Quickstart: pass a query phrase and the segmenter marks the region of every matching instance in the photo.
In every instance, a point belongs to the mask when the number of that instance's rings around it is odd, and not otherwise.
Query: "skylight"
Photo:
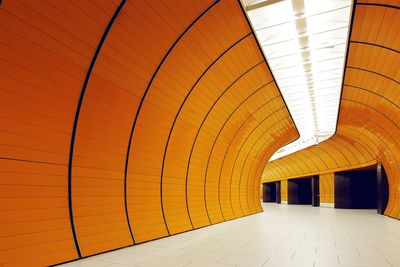
[[[352,4],[352,0],[268,0],[260,1],[244,0],[244,6],[265,56],[300,134],[299,139],[281,148],[272,156],[271,161],[323,141],[331,137],[335,132],[339,107],[342,81]]]

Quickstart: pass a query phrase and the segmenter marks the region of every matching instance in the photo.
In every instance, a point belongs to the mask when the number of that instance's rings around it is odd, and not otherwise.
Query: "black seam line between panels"
[[[362,90],[368,93],[373,94],[384,99],[389,102],[393,105],[397,107],[399,110],[400,108],[400,106],[399,106],[395,103],[391,101],[391,100],[387,98],[383,95],[377,93],[368,89],[368,88],[361,87],[347,84],[345,84],[345,86],[354,88],[360,90]]]
[[[322,161],[320,162],[323,162],[324,166],[325,164],[326,169],[330,169],[329,168],[326,163],[320,156],[318,153],[314,153],[311,149],[309,150],[308,151],[317,157]]]
[[[392,78],[384,75],[377,72],[372,71],[367,69],[359,68],[357,67],[347,66],[347,68],[361,71],[367,72],[383,77],[392,81],[398,84],[400,84],[400,82],[395,80],[395,79]]]
[[[316,168],[316,170],[317,168],[319,172],[320,170],[320,169],[318,165],[305,153],[301,153],[301,155],[305,157],[305,158],[311,162],[313,163]]]
[[[293,153],[294,158],[298,161],[303,162],[304,162],[304,158],[305,159],[309,161],[319,170],[319,169],[317,165],[314,161],[310,159],[306,153],[298,153],[300,154]],[[307,164],[304,164],[307,168],[310,173],[312,171],[311,167]]]
[[[71,137],[70,149],[68,167],[68,198],[69,212],[71,228],[75,245],[79,258],[82,257],[78,241],[74,223],[73,211],[72,198],[72,168],[74,152],[74,146],[76,134],[79,118],[80,112],[84,97],[87,86],[95,64],[103,44],[106,39],[109,32],[115,20],[120,12],[126,1],[127,0],[122,0],[110,20],[99,42],[92,59],[87,72],[78,102],[74,120]]]
[[[279,166],[280,164],[284,165],[281,167],[288,173],[284,173],[288,176],[290,176],[294,170],[295,173],[296,172],[296,168],[294,167],[292,163],[288,162],[289,161],[291,160],[287,157],[282,157],[281,160],[276,166]]]
[[[282,164],[278,163],[274,166],[278,167],[279,170],[287,177],[291,176],[291,170],[289,170],[288,165],[285,161],[287,159],[284,157],[282,157],[282,161],[280,162],[284,162]]]
[[[366,105],[366,104],[355,100],[344,98],[343,100],[350,102],[352,102],[365,107],[369,109],[371,109],[375,111],[383,116],[389,120],[396,128],[400,130],[400,128],[392,119],[388,117],[383,113],[379,110],[370,106]],[[385,132],[394,142],[395,143],[399,143],[400,141],[396,141],[385,129],[378,124],[373,121],[372,122]]]
[[[383,7],[396,9],[400,9],[400,7],[399,6],[395,6],[387,4],[375,3],[366,3],[360,2],[362,3],[357,3],[357,5],[372,6]]]
[[[369,154],[373,161],[377,159],[372,155],[370,151],[377,151],[377,150],[375,142],[372,147],[369,143],[366,143],[362,141],[355,142],[358,144]],[[346,140],[349,143],[354,142],[354,140],[350,137],[342,135],[342,139]],[[355,133],[359,134],[358,131],[355,130],[354,127],[348,126],[348,131],[357,132]],[[368,149],[365,148],[367,147]]]
[[[197,132],[193,142],[189,156],[189,157],[186,170],[186,180],[185,184],[186,192],[185,190],[186,197],[186,201],[188,209],[188,211],[189,215],[188,195],[187,190],[188,192],[188,180],[190,169],[190,165],[193,151],[197,141],[197,139],[199,135],[206,120],[220,100],[231,87],[238,81],[247,74],[263,63],[265,61],[261,61],[246,71],[233,81],[222,93],[216,100],[210,108],[207,113],[200,125]],[[212,223],[211,222],[207,209],[206,210],[207,216],[210,224]]]
[[[262,177],[265,167],[268,162],[264,163],[262,161],[266,155],[268,155],[269,154],[264,154],[261,159],[255,167],[255,174],[257,174],[258,173],[260,168],[262,167],[263,169],[260,174],[258,181],[258,186],[254,188],[254,178],[253,181],[253,186],[252,184],[253,190],[256,188],[257,188],[258,192],[257,191],[257,195],[259,195],[259,185],[261,184]],[[250,175],[251,171],[254,167],[254,160],[252,163],[251,170],[249,170],[249,174],[247,175]],[[261,149],[257,152],[257,156],[263,150]],[[284,144],[283,146],[286,145],[291,142],[289,140],[289,142]],[[254,197],[253,199],[253,204],[256,205],[256,203],[254,203]],[[287,116],[286,116],[285,119],[289,117]],[[282,147],[282,146],[278,146],[278,147]],[[264,145],[262,146],[265,146],[265,142]]]
[[[252,170],[254,165],[254,159],[252,162],[249,170],[247,176],[250,176]],[[261,161],[266,154],[261,158],[260,162],[257,165],[255,170],[257,174],[257,171],[260,167]],[[289,141],[287,142],[281,146],[280,144],[278,147],[278,148],[286,145],[290,143],[292,141]],[[257,158],[260,153],[262,149],[262,148],[257,152],[256,157]],[[255,208],[256,204],[254,201],[254,196],[253,199],[253,204]],[[262,174],[265,172],[263,170],[263,173],[261,173],[260,180],[261,183]],[[254,178],[253,180],[253,184],[252,187],[254,191]],[[264,166],[264,170],[267,164],[269,162],[266,162]],[[262,145],[265,146],[265,143]]]
[[[294,152],[291,156],[295,159],[296,162],[300,162],[305,163],[301,160],[299,160],[298,154],[297,156]],[[304,164],[306,170],[306,172],[308,168],[308,172],[311,172],[310,166],[306,164]]]
[[[350,43],[354,44],[358,44],[372,46],[388,50],[396,53],[400,53],[400,51],[396,50],[392,48],[376,44],[367,42],[359,41],[350,41]]]
[[[207,184],[208,168],[212,154],[214,148],[219,136],[227,123],[230,119],[235,113],[244,103],[258,92],[264,88],[275,81],[271,80],[258,88],[252,93],[249,95],[234,109],[229,116],[225,121],[214,140],[207,162],[204,183],[204,192],[203,192],[205,200],[206,210],[208,214],[207,201],[207,197],[206,190]],[[225,219],[223,215],[221,207],[220,206],[221,215],[224,221],[225,221]]]
[[[350,152],[353,156],[358,162],[360,165],[362,162],[360,160],[353,151],[354,151],[351,147],[358,151],[354,146],[347,146],[347,142],[342,138],[337,138],[337,140],[333,140],[333,142],[339,144]],[[362,155],[360,151],[360,153],[365,160],[363,153]],[[351,166],[350,159],[349,161],[349,166]]]
[[[249,150],[248,149],[247,155],[242,165],[239,177],[239,203],[242,213],[243,214],[244,214],[243,209],[241,202],[241,189],[240,191],[241,186],[241,182],[244,168],[250,154],[253,150],[255,146],[259,141],[273,126],[277,126],[277,124],[281,124],[283,122],[283,118],[279,123],[275,124],[273,124],[265,130],[253,144]],[[236,159],[237,159],[245,143],[251,134],[249,134],[245,142],[243,142],[241,147],[236,157],[233,168],[232,169],[231,176],[232,178],[234,168],[235,168],[236,163]],[[268,138],[262,145],[260,151],[265,145],[271,138]],[[246,183],[246,194],[247,196],[247,191],[248,183]],[[249,175],[248,174],[246,182],[248,181],[249,177]],[[232,194],[232,183],[231,185],[231,196]],[[254,158],[252,162],[256,161],[255,160]],[[287,115],[284,119],[288,117]],[[232,206],[232,202],[231,200],[231,204]],[[258,155],[258,154],[259,153],[255,154]],[[249,208],[249,203],[248,206]]]
[[[375,110],[376,111],[384,116],[388,119],[400,130],[400,127],[390,118],[385,114],[379,110],[372,107],[363,103],[358,101],[345,98],[343,98],[347,100],[348,101],[350,101],[361,104]],[[355,89],[364,90],[369,93],[377,95],[391,103],[395,105],[394,103],[389,100],[385,97],[375,93],[369,91],[362,88],[359,88],[355,87]],[[397,104],[396,107],[398,107]]]
[[[176,114],[168,135],[166,143],[162,162],[160,187],[161,189],[161,200],[162,210],[164,210],[163,205],[163,194],[162,190],[163,186],[164,174],[165,163],[171,136],[180,113],[189,97],[197,85],[213,66],[225,55],[233,48],[237,45],[239,44],[248,37],[251,36],[251,32],[242,37],[223,51],[203,72],[193,85],[182,102]],[[187,196],[186,198],[186,207],[188,214],[189,220],[192,227],[193,230],[194,228],[188,207]],[[166,224],[167,229],[168,229],[168,225]]]
[[[370,150],[372,151],[371,147],[368,146],[369,149],[367,150],[361,142],[357,142],[357,144],[361,146],[369,155],[372,159],[374,159],[374,155],[373,157],[371,153]],[[339,135],[342,140],[350,145],[352,145],[351,143],[351,139],[348,137],[342,134]],[[352,128],[351,130],[353,130]]]
[[[239,182],[239,204],[243,214],[244,214],[243,209],[241,197],[241,183],[243,172],[250,154],[252,153],[255,146],[261,138],[265,133],[260,137],[257,140],[248,151],[244,162],[241,168]],[[246,191],[246,201],[249,212],[250,210],[250,205],[248,201],[248,183],[252,166],[254,165],[254,161],[256,161],[259,153],[265,146],[265,144],[272,138],[267,138],[269,139],[265,140],[260,148],[257,152],[252,161],[249,169],[246,181],[246,186],[244,186],[244,187]],[[254,185],[254,183],[252,186],[253,190]],[[263,160],[261,158],[259,161]],[[254,195],[253,193],[253,197],[254,199]],[[268,131],[270,127],[269,126]]]
[[[286,169],[290,176],[293,172],[296,173],[298,172],[297,168],[297,164],[293,164],[293,161],[291,161],[290,157],[283,157],[284,164],[283,164],[285,169]]]
[[[225,152],[224,157],[220,166],[219,180],[218,187],[218,196],[220,206],[221,204],[221,197],[220,199],[221,194],[220,192],[221,178],[222,172],[227,154],[230,149],[233,142],[237,135],[240,131],[244,125],[246,125],[249,119],[257,112],[262,108],[259,108],[249,116],[248,117],[242,124],[235,133],[231,139],[229,144]],[[237,158],[240,152],[240,149],[238,153],[236,153],[236,157],[234,163],[230,172],[230,186],[229,190],[230,198],[231,209],[233,213],[234,217],[236,217],[236,215],[233,209],[232,201],[231,197],[232,189],[231,191],[232,185],[232,177],[233,169],[235,165]],[[274,114],[278,111],[274,111],[274,112],[270,114],[266,117],[258,124],[254,127],[252,131],[248,134],[244,142],[242,142],[241,149],[243,145],[254,131],[260,125],[268,119]],[[279,96],[277,96],[263,104],[262,107],[264,107],[269,103],[279,98]],[[283,108],[279,109],[280,110]]]
[[[365,129],[379,139],[384,146],[385,146],[388,151],[390,151],[390,150],[386,143],[382,140],[380,136],[371,130],[367,128],[365,128]],[[388,170],[393,171],[392,167],[390,165],[385,167]],[[392,207],[391,211],[388,211],[388,213],[392,214],[394,206],[395,205],[391,205]],[[396,199],[396,190],[393,196],[392,196],[394,200],[393,203]],[[376,122],[371,122],[379,127],[380,127],[379,124],[374,123]],[[385,211],[385,213],[388,208],[388,204],[385,210]],[[389,195],[389,199],[391,197],[390,193]],[[388,215],[391,217],[393,216]]]
[[[399,129],[400,129],[398,125],[397,125],[390,119],[384,114],[382,113],[378,110],[369,106],[368,106],[361,102],[349,99],[344,98],[343,101],[353,102],[361,106],[368,107],[366,108],[372,109],[389,119],[392,123],[393,125]],[[396,143],[397,143],[397,141],[379,124],[374,121],[368,121],[375,125],[379,128]],[[387,151],[391,151],[390,150],[386,143],[382,140],[380,136],[373,131],[368,128],[369,127],[365,127],[363,128],[375,135],[382,143],[387,149]],[[357,113],[359,113],[358,111]]]
[[[338,129],[339,118],[341,109],[341,102],[344,88],[343,85],[345,81],[346,75],[346,68],[348,61],[348,56],[350,49],[350,43],[352,35],[354,20],[357,2],[357,0],[353,0],[352,7],[352,11],[351,18],[349,22],[350,27],[347,38],[347,45],[345,57],[344,66],[342,74],[342,81],[340,93],[339,98],[339,105],[336,120],[336,125],[334,134],[331,136],[335,135]]]
[[[263,166],[264,164],[264,169],[267,164],[269,162],[267,162],[262,165],[264,157],[268,155],[266,152],[261,158],[258,163],[255,167],[255,174],[257,174],[259,168]],[[249,177],[251,173],[254,168],[254,161],[255,161],[254,159],[251,163],[251,165],[247,175]],[[265,142],[264,142],[262,146],[257,153],[255,158],[257,158],[260,153],[263,149],[268,140]],[[261,183],[262,176],[264,172],[265,171],[263,170],[260,175],[259,178],[259,182],[257,183]],[[252,179],[253,183],[251,187],[253,188],[253,192],[255,188],[254,183],[255,179]],[[256,203],[254,202],[255,198],[253,196],[253,199],[252,199],[254,207],[256,207]],[[282,145],[284,146],[290,143],[292,141],[290,141],[284,144]],[[277,147],[281,147],[280,145]],[[288,116],[284,117],[287,118],[287,117]],[[273,154],[272,152],[271,156]],[[258,185],[257,187],[259,187]],[[254,195],[254,191],[253,193]]]
[[[349,159],[346,155],[349,154],[353,155],[353,156],[358,162],[358,164],[361,164],[360,160],[358,158],[354,153],[352,149],[345,146],[337,140],[331,139],[330,141],[334,143],[333,145],[337,144],[336,145],[342,147],[337,149],[344,157],[347,160],[349,168],[352,165]],[[346,150],[350,153],[343,153],[341,148],[343,148],[343,150]],[[337,148],[335,146],[333,147]]]
[[[49,165],[66,166],[68,166],[65,164],[55,163],[51,162],[47,162],[31,160],[26,159],[14,158],[4,157],[0,157],[0,160],[5,160],[16,161],[23,162],[36,163]]]
[[[229,199],[230,201],[233,214],[235,214],[234,209],[233,211],[232,194],[232,181],[233,175],[237,161],[242,150],[247,141],[257,128],[262,124],[267,121],[267,120],[278,112],[285,108],[286,107],[282,107],[282,108],[276,110],[265,118],[255,127],[253,129],[247,136],[245,140],[241,143],[239,151],[236,154],[235,161],[234,161],[232,166],[230,178],[231,178],[230,183],[230,188],[229,193],[230,197]],[[253,146],[257,143],[259,139],[263,137],[275,124],[274,124],[269,127],[258,137]],[[240,202],[240,188],[241,176],[239,176],[239,200]],[[239,201],[240,210],[241,210],[243,215],[243,209]],[[281,121],[282,122],[283,118]]]
[[[238,0],[239,5],[248,25],[252,32],[255,37],[257,46],[258,46],[259,50],[263,57],[267,67],[273,79],[273,81],[276,81],[274,74],[271,69],[265,56],[263,52],[263,50],[260,43],[257,38],[249,19],[247,16],[247,15],[242,4],[241,0]],[[297,132],[299,136],[296,140],[300,138],[300,136],[297,126],[294,122],[294,120],[292,115],[289,109],[287,108],[287,110],[294,125]],[[278,88],[279,93],[282,97],[283,103],[284,101],[285,106],[288,107],[286,102],[283,96],[282,95],[280,88],[278,84],[276,84],[277,90]]]
[[[373,131],[366,127],[364,127],[365,130],[369,132],[373,135],[378,139],[379,139],[382,144],[386,147],[387,151],[391,151],[390,150],[386,143],[382,140],[380,136]],[[374,122],[371,122],[375,125],[377,125],[377,127],[383,129],[383,131],[387,133],[380,125]],[[370,147],[368,143],[369,142],[365,142],[366,146],[367,145],[369,149]],[[392,171],[392,169],[390,165],[389,166],[385,166]],[[358,130],[350,128],[354,131],[357,132],[357,131]],[[353,100],[343,99],[347,101],[351,101]],[[393,196],[394,199],[397,196]],[[389,135],[392,139],[391,135]],[[391,211],[388,213],[392,213]],[[360,142],[357,143],[361,144]],[[388,208],[387,206],[386,210]],[[364,105],[363,103],[362,105]],[[362,142],[364,142],[363,140]],[[390,195],[389,196],[390,198]]]
[[[331,145],[333,144],[325,143],[325,145],[332,147],[333,147],[338,151],[339,151],[340,154],[344,157],[347,162],[348,162],[349,166],[351,165],[350,162],[345,155],[341,150],[341,149],[338,148],[334,146]],[[334,156],[333,158],[335,159],[335,162],[339,168],[339,165],[336,160]],[[335,141],[330,141],[333,142]]]
[[[249,178],[254,165],[255,159],[257,159],[259,154],[265,146],[265,145],[269,140],[268,138],[268,140],[264,142],[262,146],[259,150],[255,156],[253,161],[252,161],[248,172],[247,175],[248,179],[247,177],[246,185],[247,191],[249,187],[248,183],[250,179]],[[252,201],[252,205],[255,209],[256,208],[256,204],[254,201],[254,193],[253,191]],[[251,204],[250,206],[249,200],[249,196],[247,194],[247,199],[246,199],[248,207],[250,208]],[[252,184],[250,188],[254,191],[254,180],[256,179],[252,179]],[[247,157],[246,156],[246,160],[244,165],[245,165],[247,161]],[[245,167],[243,166],[241,174],[242,176],[243,168]],[[262,160],[261,158],[260,162]]]
[[[279,173],[279,171],[280,171],[283,176],[282,179],[286,177],[284,176],[288,176],[285,171],[287,170],[285,169],[283,169],[279,166],[280,164],[273,161],[273,162],[270,163],[270,166],[276,166],[274,167],[280,170],[274,170],[278,175]]]
[[[290,163],[286,164],[285,163],[285,167],[288,169],[289,173],[293,172],[295,173],[299,173],[299,169],[302,170],[302,168],[296,164],[296,162],[292,159],[290,158],[292,157],[285,157],[287,158],[282,159],[287,161]],[[289,166],[291,169],[291,171],[289,171]]]
[[[295,155],[295,153],[294,153],[289,156],[292,156],[287,158],[287,160],[291,162],[290,166],[291,164],[297,173],[299,169],[304,173],[304,169],[306,169],[305,167],[303,170],[303,166],[299,164],[298,165],[296,160],[298,159]],[[303,165],[308,168],[310,168],[305,164]],[[293,157],[294,159],[291,158]],[[299,168],[296,168],[297,167]]]
[[[321,145],[317,148],[321,150],[332,159],[336,166],[337,167],[339,167],[339,165],[335,158],[336,157],[334,157],[329,153],[327,153],[327,152]]]
[[[217,0],[207,8],[197,17],[190,24],[178,37],[168,50],[158,65],[153,74],[150,80],[140,101],[138,108],[136,112],[131,131],[127,147],[126,160],[125,168],[124,173],[124,193],[125,203],[126,215],[129,222],[129,215],[127,199],[127,175],[131,146],[136,124],[142,108],[144,101],[151,86],[158,72],[169,55],[177,44],[182,38],[193,26],[198,20],[218,3],[221,1]],[[163,209],[162,212],[165,225],[168,235],[170,235],[170,233],[166,223],[165,215]],[[161,189],[162,191],[162,185],[160,185]]]
[[[252,116],[254,114],[264,107],[269,103],[276,99],[280,96],[275,96],[275,97],[271,99],[258,108],[249,116],[246,119],[236,131],[231,140],[225,152],[223,160],[220,166],[220,171],[218,177],[218,200],[220,209],[222,216],[225,221],[225,217],[222,210],[221,199],[220,186],[221,182],[221,178],[224,162],[227,154],[232,143],[236,136],[242,128],[248,121]],[[231,209],[233,213],[234,217],[236,217],[236,216],[233,210],[232,203],[231,204]],[[219,138],[219,133],[215,140],[215,144],[217,142]],[[210,153],[210,158],[211,158],[214,146],[213,147]],[[274,81],[270,81],[267,85],[273,82]],[[222,128],[224,128],[226,124],[224,124]],[[269,115],[268,117],[263,120],[263,121],[267,119],[268,119]],[[208,163],[207,165],[207,172],[208,170]],[[230,201],[231,203],[231,199],[230,197]],[[261,87],[262,88],[265,86]],[[231,187],[231,182],[230,185]],[[231,193],[231,188],[230,191]]]
[[[261,165],[262,162],[264,157],[268,155],[266,153],[260,160],[256,166],[255,167],[255,174],[257,174],[258,170],[262,165]],[[265,145],[269,139],[267,141],[263,143],[256,155],[255,158],[257,158],[265,146]],[[247,176],[250,177],[250,175],[254,167],[254,164],[255,160],[252,161],[252,162],[249,170]],[[255,179],[252,179],[252,184],[251,188],[253,188],[253,192],[255,187],[254,182]],[[256,207],[256,203],[254,201],[254,197],[252,198],[253,204],[253,206]],[[260,176],[260,183],[261,181],[261,180],[263,172],[262,172]],[[264,169],[268,162],[267,161],[264,165]],[[247,185],[248,183],[249,177],[247,180]],[[290,141],[287,143],[283,145],[290,143]],[[280,144],[279,147],[281,147]],[[285,118],[287,118],[286,116]],[[253,193],[254,195],[254,192]],[[248,202],[248,199],[247,200]]]

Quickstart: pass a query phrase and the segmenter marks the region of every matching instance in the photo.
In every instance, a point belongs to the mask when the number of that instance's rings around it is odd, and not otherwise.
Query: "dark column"
[[[311,190],[311,178],[299,178],[295,179],[289,179],[288,182],[288,204],[310,204],[312,203]]]
[[[367,170],[365,171],[351,171],[335,173],[334,183],[335,185],[335,208],[360,209],[372,209],[377,208],[377,184],[376,179],[377,175],[376,170]]]
[[[386,173],[383,167],[383,164],[379,163],[377,166],[377,212],[380,214],[384,214],[388,201],[389,195],[389,188]]]
[[[315,175],[317,176],[314,176],[313,175],[311,184],[312,188],[312,206],[315,207],[319,207],[320,205],[320,201],[319,184],[319,175]]]
[[[276,184],[276,203],[280,204],[281,202],[281,181],[277,181]]]
[[[263,183],[263,202],[276,202],[276,183],[274,182],[271,182],[267,183]]]
[[[350,208],[352,207],[351,196],[351,187],[350,178],[344,174],[340,173],[335,173],[334,178],[334,188],[335,202],[334,204],[335,208]]]

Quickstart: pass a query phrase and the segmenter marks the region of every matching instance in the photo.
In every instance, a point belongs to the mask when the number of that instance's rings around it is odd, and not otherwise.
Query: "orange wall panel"
[[[319,175],[319,186],[320,194],[319,192],[320,198],[320,202],[323,203],[334,203],[334,173],[323,174]]]
[[[281,180],[281,201],[288,201],[288,181],[286,180]]]
[[[259,196],[259,186],[263,167],[275,150],[299,137],[297,131],[243,11],[239,1],[228,0],[180,1],[83,0],[78,3],[73,1],[3,0],[0,7],[0,92],[1,96],[0,169],[0,265],[11,266],[52,265],[171,235],[262,211]]]
[[[1,121],[0,198],[0,242],[2,246],[0,256],[0,265],[8,266],[47,265],[77,259],[77,253],[74,243],[69,214],[68,199],[68,158],[73,120],[80,91],[92,56],[105,27],[115,9],[113,5],[105,5],[102,9],[102,15],[95,20],[88,14],[97,9],[88,1],[82,1],[78,8],[65,1],[60,1],[55,5],[42,1],[2,1],[0,11],[0,69]],[[74,16],[79,13],[79,20]]]

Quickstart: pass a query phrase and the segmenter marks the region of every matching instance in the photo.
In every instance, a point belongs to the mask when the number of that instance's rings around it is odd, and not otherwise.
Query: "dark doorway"
[[[263,202],[276,202],[276,182],[269,182],[267,183],[263,183]]]
[[[361,170],[348,171],[335,173],[334,181],[335,189],[335,208],[354,209],[377,209],[377,171],[374,165],[373,169]]]
[[[295,179],[289,179],[288,182],[288,204],[299,204],[303,205],[308,204],[308,205],[312,204],[312,197],[311,178],[297,178]]]
[[[388,201],[389,195],[389,187],[387,178],[386,173],[382,164],[380,162],[377,166],[377,211],[379,214],[383,214],[386,209]]]
[[[315,176],[314,176],[311,178],[312,180],[311,184],[312,188],[312,206],[315,207],[319,207],[320,205],[320,201],[319,184],[319,175]]]
[[[276,203],[280,204],[281,202],[281,181],[277,181],[276,184]]]

